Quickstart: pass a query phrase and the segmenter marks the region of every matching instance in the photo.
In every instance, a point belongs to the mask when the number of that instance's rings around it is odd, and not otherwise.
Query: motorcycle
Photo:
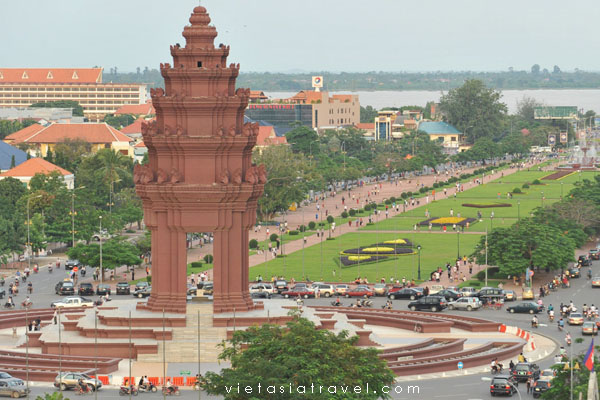
[[[162,390],[163,395],[174,395],[178,396],[180,393],[178,386],[173,386],[169,387],[163,387]]]
[[[534,321],[532,321],[531,324],[532,328],[538,328],[539,324],[538,322]]]
[[[143,393],[148,392],[155,392],[157,391],[157,387],[154,384],[150,383],[146,386],[145,385],[141,385],[138,387],[138,391]]]
[[[554,315],[549,315],[549,317],[548,317],[550,322],[553,322],[554,320]]]
[[[86,394],[90,394],[92,393],[92,389],[87,385],[82,386],[77,386],[76,393],[76,394],[81,395]]]
[[[33,303],[31,301],[27,302],[26,303],[25,301],[21,303],[22,308],[25,309],[30,309],[32,307]]]
[[[5,309],[13,309],[15,308],[15,304],[13,303],[5,303],[4,306]]]
[[[119,395],[123,396],[132,394],[133,396],[137,396],[138,394],[138,389],[134,386],[121,386],[119,391]]]
[[[491,374],[493,375],[501,373],[503,369],[503,365],[501,364],[497,364],[495,369],[492,366],[491,370]]]
[[[342,304],[340,301],[339,303],[335,301],[334,301],[330,303],[332,304],[330,305],[335,306],[342,306]]]
[[[48,272],[51,273],[52,273],[53,269],[52,270],[52,266],[48,266]]]
[[[572,339],[570,337],[566,337],[568,338],[565,338],[565,340],[567,344],[567,346],[571,346],[572,342]]]

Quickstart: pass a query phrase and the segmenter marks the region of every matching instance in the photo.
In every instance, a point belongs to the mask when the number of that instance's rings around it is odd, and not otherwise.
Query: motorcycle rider
[[[339,297],[340,296],[336,297],[335,303],[334,304],[335,306],[339,306],[341,305],[341,301]]]
[[[531,322],[532,327],[537,328],[538,326],[538,319],[536,315],[534,315]]]
[[[84,378],[79,378],[78,381],[78,386],[80,391],[84,393],[87,393],[88,389],[88,387],[85,383],[83,379]]]
[[[564,321],[562,317],[561,317],[558,322],[557,325],[558,325],[558,329],[561,331],[563,330],[564,326]]]
[[[570,333],[567,332],[565,339],[565,343],[566,342],[568,346],[570,346],[572,341]]]
[[[554,320],[554,310],[549,310],[548,315],[550,322],[553,322]]]

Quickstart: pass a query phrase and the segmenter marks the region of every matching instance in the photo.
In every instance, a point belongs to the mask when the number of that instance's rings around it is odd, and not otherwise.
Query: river
[[[547,106],[576,106],[580,109],[589,110],[593,110],[600,114],[600,89],[558,89],[554,90],[506,90],[502,91],[502,100],[508,107],[510,113],[515,113],[517,106],[517,102],[525,96],[533,98]],[[362,106],[370,105],[376,109],[380,109],[384,107],[399,107],[409,105],[415,105],[424,106],[429,101],[439,101],[442,92],[434,91],[359,91],[355,92],[342,91],[334,93],[345,94],[358,94]],[[287,98],[293,96],[297,92],[265,92],[265,94],[271,98]]]

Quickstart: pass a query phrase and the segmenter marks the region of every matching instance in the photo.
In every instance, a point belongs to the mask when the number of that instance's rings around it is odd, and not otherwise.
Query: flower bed
[[[482,208],[486,208],[505,207],[512,207],[512,205],[508,203],[499,203],[481,204],[466,203],[462,204],[463,207]]]
[[[341,265],[343,267],[350,267],[356,265],[360,265],[372,263],[383,260],[386,260],[390,257],[382,256],[343,256],[335,259],[336,263]]]
[[[455,224],[458,226],[466,226],[467,223],[471,224],[477,220],[475,218],[453,217],[435,217],[424,221],[419,222],[419,226],[427,226],[430,224],[433,226],[451,226]]]
[[[336,263],[341,265],[343,267],[376,262],[382,260],[387,260],[391,258],[399,256],[416,254],[416,251],[412,248],[413,244],[407,239],[396,239],[357,248],[349,249],[340,252],[340,256],[335,258]]]
[[[564,170],[562,171],[558,171],[551,174],[543,177],[542,180],[558,180],[574,174],[578,171],[568,170]]]
[[[405,254],[413,254],[414,250],[410,247],[390,246],[378,246],[373,246],[356,248],[343,250],[340,254],[345,256],[356,255],[389,255],[389,256]]]

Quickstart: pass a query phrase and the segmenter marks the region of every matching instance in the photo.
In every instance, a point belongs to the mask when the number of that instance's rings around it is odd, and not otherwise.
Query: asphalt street
[[[465,376],[408,382],[404,381],[398,383],[404,392],[391,396],[395,399],[490,399],[489,382],[481,380],[490,374],[466,375]],[[591,289],[591,281],[587,279],[586,273],[582,273],[583,277],[571,280],[571,287],[567,289],[559,289],[543,299],[545,307],[552,303],[556,309],[561,302],[568,303],[572,300],[579,310],[584,303],[600,305],[599,289]],[[49,273],[46,267],[42,267],[39,273],[30,276],[34,289],[31,296],[35,308],[48,308],[52,302],[62,298],[54,293],[54,285],[67,276],[63,266],[59,269],[53,268],[53,273]],[[565,345],[564,339],[567,330],[573,337],[572,354],[578,354],[586,351],[590,342],[589,336],[582,336],[580,326],[566,326],[564,333],[558,330],[556,322],[549,324],[546,313],[538,315],[541,326],[533,332],[554,339],[559,345]],[[470,315],[489,319],[510,325],[514,325],[531,330],[531,316],[527,314],[508,314],[506,306],[500,310],[480,310],[469,313]],[[104,388],[98,394],[98,398],[107,399],[121,397],[116,390]],[[305,299],[305,306],[316,305],[329,305],[333,298]],[[393,309],[407,309],[408,300],[393,300]],[[549,368],[553,363],[552,355],[538,363],[541,369]],[[112,302],[130,301],[135,299],[131,296],[115,296],[113,290]],[[380,308],[387,299],[383,297],[373,298],[373,308]],[[198,398],[198,392],[182,391],[181,398]],[[21,282],[21,291],[15,299],[18,305],[26,296]],[[600,261],[595,261],[592,269],[595,275],[600,275]],[[34,387],[32,393],[39,394],[55,389]],[[418,393],[406,394],[409,385],[419,386]],[[159,394],[140,394],[140,396],[158,398],[163,396]],[[342,298],[342,304],[349,305],[355,300]],[[451,311],[445,310],[444,313],[468,313],[465,311]],[[583,343],[576,343],[576,338],[585,337]],[[203,394],[202,398],[211,398]],[[523,392],[522,397],[529,397]],[[523,384],[520,389],[526,389]]]

